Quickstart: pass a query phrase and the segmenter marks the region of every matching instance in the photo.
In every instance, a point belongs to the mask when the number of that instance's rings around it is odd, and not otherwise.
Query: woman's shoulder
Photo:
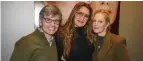
[[[126,39],[123,37],[122,36],[111,33],[110,36],[111,40],[113,44],[126,44]]]

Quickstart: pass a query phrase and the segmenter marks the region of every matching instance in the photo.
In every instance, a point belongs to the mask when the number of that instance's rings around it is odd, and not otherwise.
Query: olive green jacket
[[[104,38],[103,44],[100,50],[99,51],[98,46],[99,41],[98,37],[94,43],[94,47],[95,49],[93,55],[93,61],[129,61],[129,59],[127,47],[125,38],[119,36],[111,33],[109,31]]]
[[[51,47],[44,34],[45,33],[40,32],[37,28],[34,32],[26,36],[21,38],[21,39],[16,42],[14,50],[11,57],[10,61],[58,61],[58,56],[57,51],[56,44],[57,43],[53,42]]]

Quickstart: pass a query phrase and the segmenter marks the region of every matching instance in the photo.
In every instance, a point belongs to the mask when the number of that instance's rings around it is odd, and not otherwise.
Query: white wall
[[[129,52],[129,54],[131,61],[143,61],[143,2],[121,2],[120,11],[120,22],[119,27],[120,31],[119,29],[119,34],[123,36],[127,39],[127,43]]]
[[[0,29],[1,29],[1,2],[0,2]],[[1,35],[0,35],[0,42],[1,42]],[[0,34],[1,34],[1,30],[0,30]],[[0,43],[0,46],[1,46],[1,43]],[[0,55],[1,55],[1,52],[0,52]],[[1,60],[1,57],[0,57],[0,60]],[[2,48],[0,47],[0,49]],[[1,50],[0,50],[1,51]]]
[[[21,38],[21,37],[26,35],[34,31],[34,2],[24,2],[20,1],[22,2],[18,2],[14,1],[16,2],[1,2],[1,27],[2,32],[0,33],[2,33],[1,36],[2,34],[1,45],[2,46],[1,49],[2,54],[1,57],[1,61],[9,61],[10,57],[11,57],[12,51],[13,51],[15,42]]]

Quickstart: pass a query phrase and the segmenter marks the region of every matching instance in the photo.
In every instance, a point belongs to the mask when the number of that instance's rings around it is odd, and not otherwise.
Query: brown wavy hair
[[[87,23],[86,22],[85,26],[82,26],[86,29],[87,29],[89,25],[89,24],[91,21],[92,12],[92,8],[91,8],[90,4],[84,2],[80,2],[76,4],[72,10],[68,19],[67,22],[63,28],[64,44],[64,56],[68,56],[70,52],[72,40],[74,40],[77,35],[75,29],[75,25],[74,21],[75,15],[80,8],[84,6],[84,7],[88,8],[90,13],[89,16]],[[85,33],[90,34],[86,32],[89,30],[85,30]],[[89,38],[90,41],[88,42],[91,42],[92,44],[92,42]],[[88,37],[87,36],[87,38],[88,38]]]

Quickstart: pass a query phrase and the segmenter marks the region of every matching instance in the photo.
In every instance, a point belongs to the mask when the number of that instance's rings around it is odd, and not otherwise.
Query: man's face
[[[116,18],[117,12],[118,7],[119,3],[118,1],[113,1],[115,2],[111,1],[98,1],[94,2],[91,2],[91,5],[93,9],[93,13],[94,12],[98,10],[102,10],[101,9],[106,11],[109,12],[110,22],[112,24],[113,24]]]
[[[76,12],[74,20],[75,26],[76,27],[83,27],[86,23],[88,21],[90,13],[89,15],[89,9],[83,6],[84,7],[82,7]]]
[[[59,16],[57,15],[54,16],[50,15],[48,16],[46,16],[40,20],[40,24],[44,32],[45,33],[49,35],[53,35],[56,31],[57,33],[57,31],[59,27],[60,21],[59,20]]]

